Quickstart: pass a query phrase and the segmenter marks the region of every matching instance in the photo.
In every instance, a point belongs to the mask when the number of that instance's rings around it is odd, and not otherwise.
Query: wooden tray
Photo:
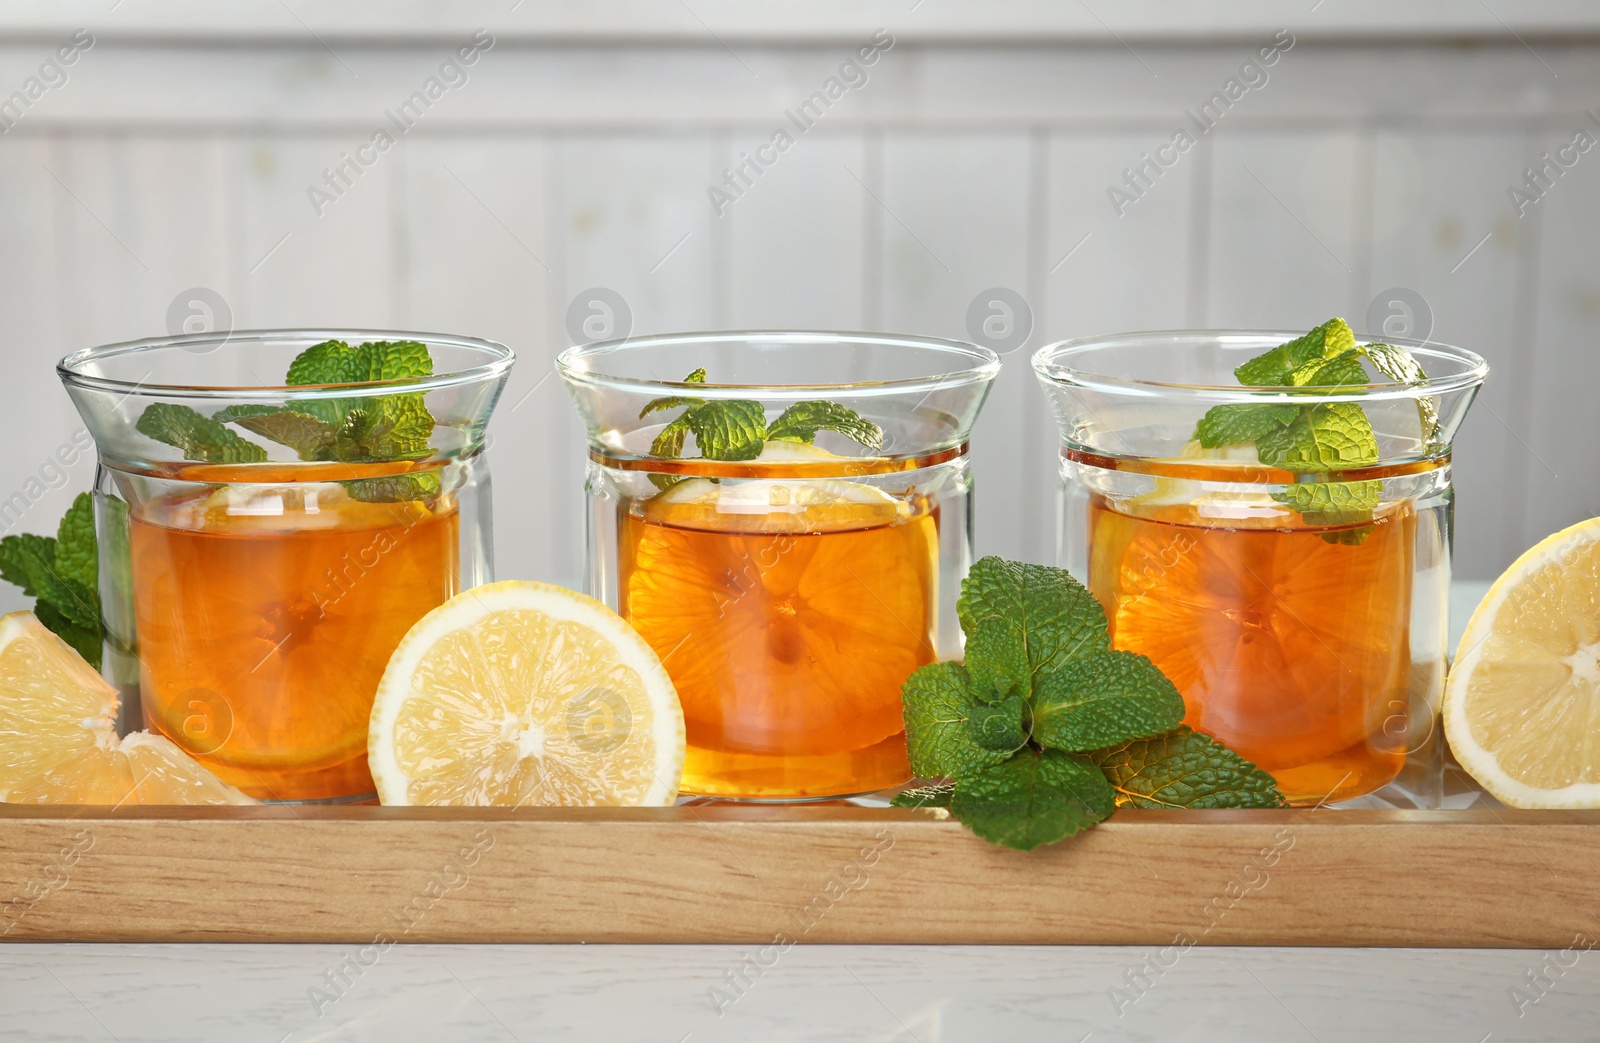
[[[1273,811],[1124,812],[1076,839],[1029,854],[988,847],[940,811],[822,807],[688,806],[666,809],[478,809],[339,807],[40,809],[0,805],[0,903],[0,928],[6,940],[331,942],[383,946],[390,942],[675,942],[764,946],[809,943],[1365,945],[1559,948],[1600,927],[1600,812],[1295,810]]]

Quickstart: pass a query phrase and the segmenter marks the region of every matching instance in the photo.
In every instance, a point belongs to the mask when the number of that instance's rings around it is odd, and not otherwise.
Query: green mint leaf
[[[957,608],[963,630],[970,636],[982,636],[978,647],[967,649],[967,666],[979,697],[991,702],[1010,691],[1021,663],[1026,662],[1029,676],[1017,694],[1031,698],[1040,672],[1056,668],[1075,655],[1109,649],[1109,629],[1101,603],[1064,570],[988,557],[978,560],[964,580]]]
[[[1027,749],[1005,761],[957,782],[951,801],[950,810],[979,837],[992,843],[1025,851],[1066,838],[1106,818],[1115,807],[1115,792],[1100,768],[1078,755],[1049,750],[1038,753]]]
[[[399,392],[367,398],[304,398],[291,400],[291,413],[308,417],[333,430],[333,435],[302,422],[255,420],[294,441],[283,441],[306,459],[337,459],[353,463],[426,457],[435,422],[420,392]],[[354,347],[334,339],[304,350],[291,363],[286,381],[291,386],[374,382],[420,378],[433,374],[433,363],[426,345],[416,341],[368,342]],[[367,417],[361,438],[353,438],[344,430],[357,410]],[[244,426],[243,413],[228,418]]]
[[[372,458],[384,460],[425,457],[431,452],[430,440],[436,425],[420,394],[399,394],[379,397],[379,409],[385,423],[382,439],[371,443]]]
[[[681,455],[683,445],[690,430],[686,413],[669,422],[653,440],[651,448],[652,455],[667,458],[675,458]]]
[[[63,517],[58,528],[54,560],[55,571],[64,579],[72,581],[89,591],[98,591],[98,545],[96,534],[93,495],[87,492],[79,494]]]
[[[969,724],[969,732],[976,743],[986,749],[1009,754],[1023,747],[1028,742],[1028,702],[1021,695],[1013,695],[997,703],[975,702]]]
[[[33,573],[42,568],[53,568],[56,551],[56,539],[28,533],[7,536],[0,540],[0,579],[19,587],[25,596],[36,597],[38,593],[32,582]]]
[[[715,460],[736,461],[753,459],[760,454],[765,444],[766,416],[760,403],[746,400],[711,401],[684,414],[695,437],[698,449],[702,457]]]
[[[73,624],[98,632],[101,624],[100,601],[98,593],[78,581],[64,578],[57,570],[53,562],[45,562],[41,559],[32,559],[27,563],[29,584],[40,602],[47,602]]]
[[[339,428],[334,432],[330,448],[332,457],[344,462],[363,462],[418,458],[428,455],[434,420],[416,395],[381,396],[348,412]]]
[[[1282,492],[1272,494],[1273,498],[1299,512],[1307,524],[1328,529],[1318,535],[1330,544],[1359,545],[1370,535],[1373,512],[1381,501],[1382,481],[1374,479],[1354,482],[1301,482],[1288,486]]]
[[[341,341],[330,340],[306,349],[291,362],[285,382],[292,386],[355,383],[365,381],[369,360],[357,349]]]
[[[220,423],[229,423],[236,422],[242,418],[274,415],[283,411],[281,407],[275,406],[248,404],[234,404],[212,414],[212,419]]]
[[[1212,407],[1198,423],[1194,435],[1204,448],[1216,448],[1229,445],[1252,443],[1291,424],[1299,414],[1301,408],[1292,404],[1229,404]]]
[[[1427,377],[1421,366],[1411,354],[1404,349],[1379,342],[1374,342],[1364,346],[1365,354],[1378,370],[1395,382],[1408,385],[1417,385],[1425,382]],[[1430,443],[1436,438],[1439,423],[1438,400],[1430,396],[1419,396],[1416,400],[1424,443]]]
[[[983,705],[973,698],[966,670],[959,663],[945,662],[921,667],[908,678],[902,689],[907,746],[912,773],[925,778],[953,778],[965,776],[1005,760],[1010,750],[996,750],[979,741],[981,724],[973,723]],[[986,712],[981,718],[986,722],[992,718]]]
[[[1270,808],[1287,806],[1271,775],[1221,744],[1184,726],[1163,735],[1129,742],[1090,754],[1116,792],[1116,805],[1143,808]]]
[[[0,574],[23,589],[24,593],[49,604],[74,624],[98,632],[100,625],[100,605],[98,592],[79,580],[64,577],[58,568],[57,559],[59,548],[57,539],[27,534],[21,534],[0,539]]]
[[[433,361],[427,347],[418,341],[402,341],[392,342],[380,341],[363,343],[355,349],[359,363],[364,364],[364,374],[360,379],[365,382],[376,382],[427,377],[433,374]]]
[[[1027,643],[1017,628],[1005,620],[989,617],[977,622],[966,634],[965,659],[975,697],[984,702],[997,702],[1015,694],[1025,699],[1031,694],[1033,670],[1028,658]]]
[[[668,396],[655,399],[646,404],[638,414],[641,419],[653,412],[686,406],[694,406],[703,404],[704,400],[695,396]],[[706,383],[707,370],[703,367],[693,370],[681,383]],[[679,439],[680,448],[682,439]]]
[[[209,462],[240,463],[265,462],[268,454],[264,448],[241,437],[220,423],[186,406],[166,403],[155,403],[146,407],[136,424],[136,429],[150,438],[180,449],[188,460]]]
[[[709,459],[734,461],[754,459],[761,453],[765,441],[766,419],[762,405],[753,401],[706,401],[692,396],[668,396],[648,402],[640,412],[641,419],[655,411],[688,406],[685,412],[667,424],[652,442],[651,455],[664,458],[680,457],[688,434],[693,432],[701,457]],[[667,475],[650,475],[651,481],[661,489],[669,488],[682,479]],[[707,374],[703,367],[689,374],[682,383],[705,383]]]
[[[811,443],[819,430],[831,430],[843,434],[874,452],[882,449],[884,434],[880,426],[841,404],[829,401],[804,401],[790,406],[769,426],[766,437],[772,440],[793,441]]]
[[[1067,751],[1088,751],[1165,732],[1180,724],[1185,714],[1185,703],[1175,687],[1147,657],[1127,651],[1103,651],[1076,656],[1040,678],[1032,706],[1032,738],[1043,747]]]
[[[214,414],[213,419],[223,422],[232,422],[256,434],[295,450],[301,459],[308,461],[325,460],[331,458],[337,432],[333,425],[317,417],[297,411],[253,406],[233,406]]]
[[[689,406],[698,406],[704,404],[705,400],[700,398],[689,396],[669,396],[652,400],[644,406],[639,415],[642,420],[652,412]]]
[[[896,794],[891,800],[891,806],[905,808],[919,808],[930,807],[949,808],[956,784],[946,782],[911,788]]]
[[[1364,346],[1363,350],[1368,358],[1380,372],[1397,383],[1412,385],[1424,383],[1427,378],[1421,366],[1410,352],[1398,347],[1379,342],[1373,342]]]
[[[1324,403],[1306,410],[1290,426],[1259,438],[1256,444],[1261,463],[1298,473],[1337,471],[1376,464],[1378,460],[1378,448],[1375,435],[1361,407],[1353,402]]]
[[[79,625],[60,612],[48,602],[42,600],[35,603],[34,614],[45,627],[56,634],[97,670],[101,669],[103,644],[98,622],[93,628]]]
[[[1309,524],[1321,526],[1335,526],[1370,521],[1374,509],[1381,503],[1382,481],[1375,479],[1351,482],[1300,482],[1287,486],[1282,492],[1273,494],[1273,499],[1285,504],[1301,514]]]
[[[1359,350],[1353,349],[1334,356],[1309,362],[1293,371],[1290,376],[1291,383],[1298,387],[1331,387],[1366,384],[1371,381],[1361,363],[1362,354]]]
[[[341,483],[351,498],[365,502],[391,503],[429,500],[439,495],[442,485],[438,473],[434,471],[424,471],[396,475],[346,481]]]
[[[1235,377],[1244,385],[1282,387],[1293,386],[1292,373],[1314,360],[1329,358],[1356,347],[1354,336],[1347,324],[1341,318],[1334,318],[1303,335],[1244,363],[1234,370]]]

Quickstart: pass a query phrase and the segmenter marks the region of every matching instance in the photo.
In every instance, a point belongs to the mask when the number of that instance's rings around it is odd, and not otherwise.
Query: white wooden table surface
[[[764,1040],[947,1043],[1221,1040],[1391,1041],[1595,1040],[1600,1032],[1600,954],[1469,950],[1193,949],[1181,955],[1124,948],[796,946],[722,1008],[710,993],[741,960],[741,949],[711,946],[420,946],[392,948],[346,982],[327,972],[361,953],[353,946],[140,946],[51,944],[0,948],[0,1040],[243,1043],[592,1040],[691,1043]],[[1172,963],[1141,988],[1128,983],[1147,959]],[[1547,976],[1549,984],[1528,986],[1529,971]]]

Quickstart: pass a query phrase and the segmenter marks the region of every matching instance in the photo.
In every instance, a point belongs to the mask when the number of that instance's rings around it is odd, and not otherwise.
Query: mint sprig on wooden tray
[[[258,463],[268,461],[267,449],[232,430],[229,424],[292,449],[303,462],[368,463],[422,459],[428,455],[435,422],[420,392],[400,392],[375,396],[290,399],[286,406],[232,405],[209,416],[183,404],[155,403],[145,408],[135,427],[148,437],[180,449],[188,460],[228,463]],[[416,341],[370,342],[353,346],[335,339],[307,348],[291,362],[285,385],[298,386],[368,383],[433,375],[433,362],[426,346]],[[439,493],[439,477],[431,471],[343,482],[352,498],[380,502],[421,499]]]
[[[983,840],[1024,851],[1063,839],[1107,818],[1116,807],[1217,808],[1282,807],[1286,803],[1270,775],[1215,741],[1180,724],[1186,711],[1181,695],[1146,656],[1111,648],[1108,622],[1099,601],[1064,570],[988,557],[976,563],[963,583],[957,611],[967,640],[965,663],[935,663],[915,671],[902,688],[908,750],[912,772],[937,783],[896,795],[897,807],[945,806]]]

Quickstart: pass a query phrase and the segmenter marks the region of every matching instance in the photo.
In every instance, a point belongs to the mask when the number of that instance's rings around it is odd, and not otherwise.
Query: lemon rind
[[[1600,517],[1572,525],[1545,538],[1518,557],[1491,586],[1471,616],[1462,637],[1446,683],[1442,707],[1443,726],[1450,749],[1464,770],[1483,788],[1507,806],[1522,809],[1571,809],[1600,807],[1600,783],[1577,783],[1557,789],[1534,788],[1512,777],[1500,768],[1497,757],[1473,739],[1465,708],[1465,687],[1481,655],[1494,621],[1513,588],[1530,573],[1549,564],[1560,564],[1561,557],[1573,546],[1600,541]]]
[[[674,685],[655,652],[625,621],[600,602],[564,587],[536,581],[509,580],[483,585],[456,596],[421,619],[403,639],[390,660],[377,691],[369,729],[368,746],[369,766],[381,805],[409,806],[408,778],[394,754],[392,736],[401,708],[411,694],[409,684],[426,653],[447,633],[466,628],[496,611],[533,609],[558,620],[577,623],[593,629],[611,642],[623,663],[638,672],[647,689],[674,693],[669,705],[655,707],[652,738],[658,751],[671,751],[673,763],[659,765],[648,791],[635,806],[671,806],[676,800],[683,767],[686,728]]]

